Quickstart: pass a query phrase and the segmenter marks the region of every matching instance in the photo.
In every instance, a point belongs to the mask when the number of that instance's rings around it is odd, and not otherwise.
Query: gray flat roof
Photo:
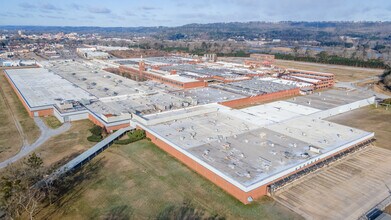
[[[298,164],[307,160],[307,157],[303,157],[304,152],[311,156],[316,154],[309,152],[309,144],[291,137],[283,135],[265,128],[261,128],[247,132],[226,137],[223,141],[215,141],[189,149],[189,151],[197,157],[213,166],[244,185],[248,186],[260,180],[268,177],[290,166]]]
[[[57,99],[66,100],[73,100],[78,101],[82,99],[94,99],[95,97],[89,93],[81,89],[62,77],[42,68],[30,68],[28,69],[20,69],[6,70],[9,77],[25,99],[31,108],[49,105],[53,105]]]
[[[205,104],[233,100],[243,98],[247,97],[246,96],[219,89],[208,87],[204,87],[206,88],[197,88],[193,89],[183,90],[176,91],[171,93],[172,94],[179,97],[187,99],[192,102],[196,102],[199,104]]]
[[[224,84],[219,84],[211,85],[211,87],[223,89],[232,92],[248,96],[258,95],[272,93],[290,89],[297,88],[297,86],[293,85],[283,84],[270,81],[259,80],[261,79],[259,78],[254,78],[250,80],[246,80],[235,82]]]
[[[329,109],[346,104],[365,99],[374,96],[369,92],[365,92],[358,90],[330,89],[332,90],[321,91],[310,95],[294,97],[285,101],[306,106],[323,110]]]
[[[196,115],[184,118],[178,118],[158,124],[148,126],[148,129],[174,144],[215,169],[246,187],[252,186],[287,171],[303,164],[312,162],[323,155],[328,154],[350,143],[370,137],[372,133],[322,120],[311,116],[322,110],[285,101],[278,101],[242,109],[232,109],[222,106],[215,112]],[[315,150],[310,150],[311,145]]]

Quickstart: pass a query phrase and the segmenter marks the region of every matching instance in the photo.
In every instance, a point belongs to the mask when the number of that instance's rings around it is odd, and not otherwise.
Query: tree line
[[[328,64],[342,65],[358,67],[371,68],[377,68],[386,69],[390,68],[386,63],[385,65],[384,61],[377,59],[363,60],[352,58],[346,58],[338,56],[332,55],[328,55],[326,51],[322,51],[314,57],[306,56],[297,56],[289,54],[286,54],[276,53],[275,56],[276,59],[289,60],[307,62],[321,63]]]

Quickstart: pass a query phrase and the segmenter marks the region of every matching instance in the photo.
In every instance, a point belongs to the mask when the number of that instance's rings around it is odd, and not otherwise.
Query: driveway
[[[10,164],[15,162],[29,154],[33,151],[39,147],[52,137],[56,136],[69,130],[71,126],[70,122],[64,124],[60,127],[56,129],[52,129],[46,126],[46,125],[42,120],[41,118],[35,116],[34,120],[41,132],[40,136],[34,143],[30,145],[24,144],[21,149],[17,154],[10,158],[2,162],[0,162],[0,169],[4,168]]]

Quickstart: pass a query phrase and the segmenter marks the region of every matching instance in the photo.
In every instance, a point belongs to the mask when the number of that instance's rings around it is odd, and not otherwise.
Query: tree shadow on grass
[[[178,220],[184,219],[195,220],[207,219],[208,220],[223,220],[226,218],[217,214],[212,215],[208,214],[205,210],[195,208],[191,203],[190,201],[186,200],[181,204],[179,205],[170,205],[166,207],[157,215],[156,219],[159,220],[173,219]]]
[[[133,214],[133,210],[130,206],[126,205],[122,205],[120,206],[116,206],[109,210],[109,212],[104,215],[103,218],[103,219],[108,220],[125,220],[130,219]]]
[[[51,212],[45,214],[45,217],[48,218],[61,208],[73,204],[88,187],[82,186],[87,182],[92,179],[97,177],[98,174],[104,166],[104,157],[99,159],[95,159],[91,161],[87,164],[71,172],[69,172],[59,178],[52,183],[50,187],[47,187],[48,192],[49,196],[47,196],[46,203],[46,207],[50,206],[54,206]]]

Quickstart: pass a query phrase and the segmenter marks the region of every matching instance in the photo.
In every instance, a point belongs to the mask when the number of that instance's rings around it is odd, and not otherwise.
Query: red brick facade
[[[131,76],[135,76],[137,75],[140,79],[143,78],[155,81],[171,86],[179,88],[186,89],[201,87],[206,87],[207,83],[203,81],[187,82],[182,82],[167,78],[163,76],[160,76],[157,74],[148,73],[147,71],[142,71],[145,70],[145,64],[140,64],[139,66],[139,70],[130,67],[122,66],[119,67],[120,73],[124,76],[128,75]],[[171,75],[176,75],[176,71],[175,74],[171,73]]]
[[[261,102],[269,101],[283,98],[293,96],[299,95],[300,94],[300,90],[299,88],[295,88],[290,90],[286,90],[278,92],[266,94],[250,97],[243,98],[229,101],[221,102],[222,105],[233,108],[248,105],[255,104]]]

